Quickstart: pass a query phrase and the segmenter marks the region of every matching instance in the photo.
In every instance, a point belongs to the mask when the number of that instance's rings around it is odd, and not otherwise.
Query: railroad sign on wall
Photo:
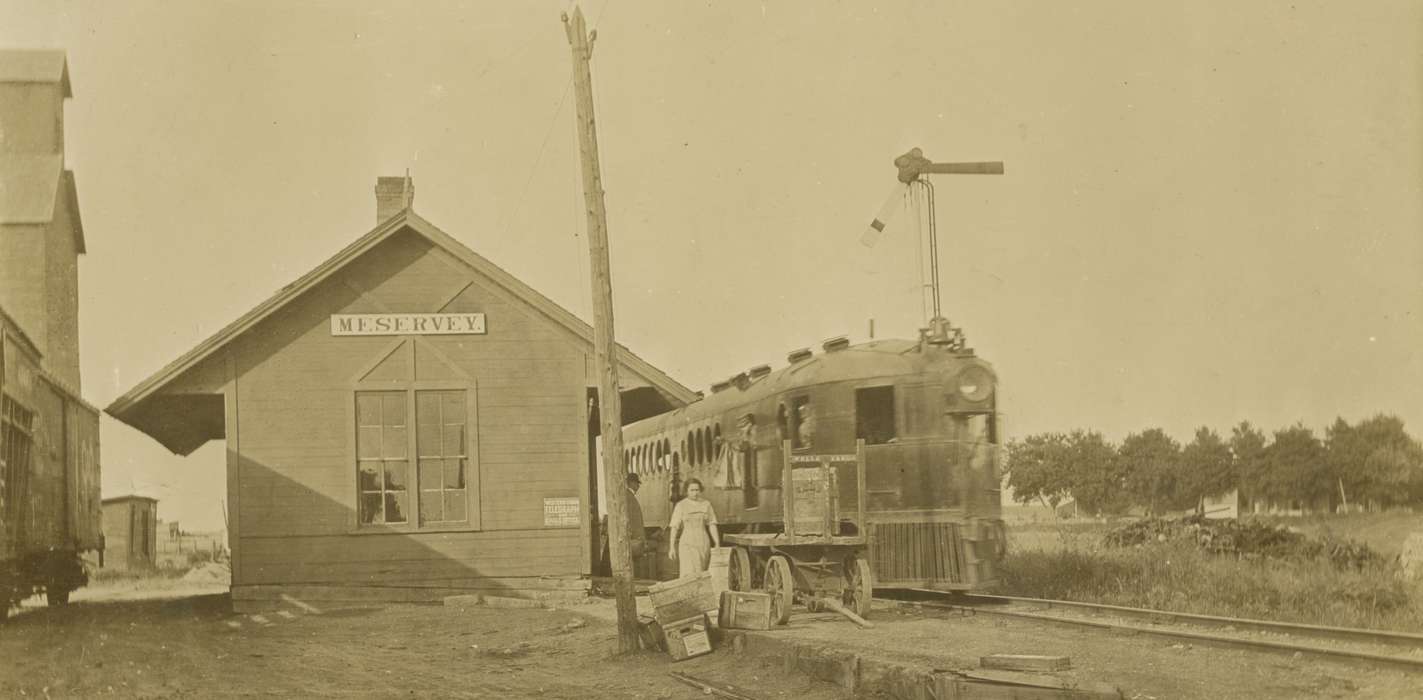
[[[330,317],[332,336],[427,335],[486,334],[485,313],[458,313],[408,314],[389,313],[385,314],[337,314]]]
[[[545,527],[577,527],[580,523],[579,497],[567,497],[549,498],[545,497],[543,501]]]

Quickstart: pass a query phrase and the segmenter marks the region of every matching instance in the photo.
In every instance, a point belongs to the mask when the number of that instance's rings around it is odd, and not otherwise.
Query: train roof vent
[[[787,361],[792,365],[811,358],[813,354],[809,348],[802,348],[791,351],[787,356]]]
[[[750,383],[750,379],[747,373],[743,372],[732,377],[729,381],[739,389],[745,389]]]
[[[823,342],[822,347],[826,353],[843,350],[849,347],[850,343],[847,336],[837,336]]]
[[[699,390],[695,392],[695,397],[699,400],[703,399],[706,395],[704,391]]]
[[[711,389],[713,394],[718,393],[725,390],[731,386],[731,381],[722,381],[712,384]]]
[[[759,379],[767,375],[771,372],[771,366],[762,364],[751,368],[748,372],[750,379],[755,380]]]

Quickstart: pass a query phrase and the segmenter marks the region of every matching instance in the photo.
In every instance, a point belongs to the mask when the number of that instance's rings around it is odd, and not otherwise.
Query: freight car
[[[686,480],[695,477],[705,484],[724,533],[783,533],[784,441],[792,461],[813,461],[814,456],[856,454],[857,441],[863,441],[865,518],[875,587],[974,590],[994,581],[1005,543],[1000,501],[1000,428],[997,407],[997,376],[990,365],[965,346],[962,332],[936,317],[917,339],[884,339],[853,345],[842,337],[824,342],[821,354],[805,348],[789,353],[786,367],[758,366],[713,386],[711,395],[681,409],[630,424],[624,428],[625,464],[640,476],[643,485],[637,496],[648,528],[664,528]],[[856,478],[838,479],[841,503],[857,503]],[[765,562],[753,563],[753,581],[763,581]],[[843,520],[840,530],[851,533],[858,525]]]
[[[50,605],[66,604],[72,591],[88,582],[80,557],[81,553],[102,549],[98,411],[43,367],[38,349],[10,318],[0,311],[0,621],[23,599],[43,591]]]

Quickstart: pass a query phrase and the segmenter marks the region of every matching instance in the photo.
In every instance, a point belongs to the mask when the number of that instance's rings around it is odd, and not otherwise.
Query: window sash
[[[418,386],[395,389],[356,388],[354,406],[356,489],[356,526],[362,530],[381,529],[417,530],[469,526],[477,512],[471,500],[469,419],[473,408],[468,402],[471,391],[466,388],[422,388]]]

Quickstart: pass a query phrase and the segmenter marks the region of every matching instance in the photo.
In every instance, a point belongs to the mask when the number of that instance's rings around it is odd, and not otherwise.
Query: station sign
[[[485,313],[387,313],[383,314],[337,314],[330,317],[331,336],[441,335],[486,334]]]

